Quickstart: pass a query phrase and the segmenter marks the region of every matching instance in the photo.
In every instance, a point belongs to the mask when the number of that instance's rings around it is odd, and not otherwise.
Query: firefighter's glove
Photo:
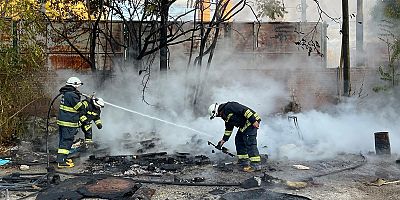
[[[97,98],[95,96],[95,92],[93,92],[90,96],[89,94],[89,99],[95,100],[93,99]]]
[[[221,150],[223,145],[225,142],[224,140],[220,140],[217,145],[216,148],[220,150]]]
[[[98,129],[102,129],[102,124],[98,124],[96,125]]]
[[[256,120],[253,124],[254,127],[258,129],[259,129],[259,122],[257,121]]]

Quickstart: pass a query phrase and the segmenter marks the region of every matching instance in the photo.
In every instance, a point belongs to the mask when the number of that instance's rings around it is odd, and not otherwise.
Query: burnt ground
[[[159,152],[151,154],[140,154],[136,156],[110,156],[96,157],[82,154],[75,162],[77,166],[71,169],[60,170],[61,183],[55,184],[51,182],[51,188],[38,193],[41,188],[45,188],[46,184],[36,182],[25,187],[24,191],[17,189],[11,189],[8,193],[10,199],[49,199],[47,195],[59,195],[63,191],[70,195],[72,191],[77,191],[75,199],[126,199],[134,194],[139,187],[148,194],[135,199],[152,199],[156,200],[177,199],[322,199],[400,199],[400,185],[389,181],[400,180],[400,164],[395,162],[399,155],[386,156],[343,154],[338,155],[334,158],[323,160],[308,161],[278,160],[270,159],[263,163],[263,170],[259,172],[246,173],[241,171],[234,163],[234,159],[228,156],[222,155],[212,158],[184,153],[177,153],[170,155],[164,152]],[[25,157],[18,155],[19,160],[10,165],[2,166],[0,172],[2,178],[0,190],[5,188],[5,176],[14,173],[46,173],[45,155],[40,153],[31,153]],[[89,192],[109,191],[113,192],[125,190],[117,187],[119,185],[129,187],[129,192],[115,196],[107,196],[108,194],[90,196]],[[260,187],[244,182],[253,177],[260,177],[261,183]],[[24,171],[19,170],[20,164],[29,164],[31,169]],[[310,170],[302,170],[294,168],[294,164],[308,166]],[[128,182],[124,179],[103,179],[104,174],[107,178],[114,177],[124,177],[134,182]],[[6,199],[6,193],[3,189],[0,199]],[[103,181],[104,187],[99,187],[99,181]],[[378,183],[376,179],[382,179]],[[20,181],[20,185],[26,183]],[[66,173],[76,173],[71,175]]]

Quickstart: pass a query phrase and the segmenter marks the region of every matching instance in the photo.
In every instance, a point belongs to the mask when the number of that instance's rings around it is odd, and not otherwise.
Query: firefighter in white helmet
[[[80,115],[84,112],[86,106],[81,100],[81,93],[77,90],[83,84],[78,77],[70,77],[66,82],[65,86],[62,87],[59,91],[62,95],[58,114],[57,123],[59,126],[59,145],[58,149],[57,160],[58,168],[70,168],[75,166],[71,159],[67,159],[67,157],[70,152],[71,147],[73,143],[74,137],[78,131],[79,127],[79,119]]]
[[[208,112],[211,119],[218,117],[222,118],[225,122],[225,132],[223,137],[218,143],[218,147],[222,147],[224,143],[228,141],[233,131],[234,127],[238,128],[235,138],[235,143],[238,159],[238,163],[243,167],[243,171],[248,172],[257,171],[262,169],[260,165],[261,159],[257,146],[257,130],[259,126],[261,119],[257,113],[248,107],[243,105],[236,102],[229,102],[225,103],[219,104],[216,103],[209,106]]]
[[[216,117],[218,110],[218,106],[220,106],[216,103],[211,105],[210,104],[208,111],[208,112],[210,116],[210,120],[214,119]]]
[[[101,98],[92,96],[84,100],[88,105],[84,114],[80,117],[81,127],[82,131],[84,132],[85,138],[85,143],[89,145],[93,144],[92,135],[92,124],[91,122],[93,121],[98,129],[102,129],[102,122],[100,118],[101,110],[104,106],[105,104],[103,99]]]

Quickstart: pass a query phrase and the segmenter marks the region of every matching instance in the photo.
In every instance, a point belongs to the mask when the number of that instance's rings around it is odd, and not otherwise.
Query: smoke
[[[297,114],[278,114],[282,107],[289,102],[292,91],[287,86],[287,79],[281,79],[261,69],[271,67],[279,67],[278,74],[282,77],[300,67],[304,67],[304,60],[300,61],[292,57],[282,60],[260,63],[254,62],[251,57],[234,57],[231,50],[221,50],[217,52],[209,72],[200,76],[197,71],[192,69],[186,72],[186,60],[180,60],[183,54],[172,51],[171,55],[174,63],[166,76],[160,78],[157,66],[153,67],[150,81],[147,85],[144,95],[145,103],[143,99],[143,74],[139,75],[133,68],[123,69],[118,66],[112,66],[116,70],[113,78],[109,79],[99,88],[92,75],[77,75],[70,71],[60,73],[61,80],[73,75],[78,76],[85,84],[79,89],[86,94],[96,90],[96,96],[101,97],[107,101],[122,107],[176,124],[176,126],[107,105],[102,111],[103,129],[98,130],[93,126],[94,140],[110,147],[113,154],[136,154],[131,152],[140,148],[138,142],[156,137],[161,138],[154,151],[182,152],[201,153],[209,154],[211,147],[207,147],[207,140],[217,142],[222,138],[224,130],[224,122],[220,119],[209,120],[207,113],[208,106],[213,103],[223,103],[229,101],[237,101],[255,110],[262,118],[261,127],[258,132],[258,146],[261,153],[268,153],[271,157],[279,159],[284,158],[304,160],[328,158],[340,153],[354,153],[374,151],[374,132],[385,131],[389,132],[392,145],[392,152],[400,153],[400,147],[394,144],[399,144],[400,136],[396,131],[400,128],[395,121],[399,108],[397,95],[391,95],[391,98],[381,98],[372,94],[364,99],[354,97],[338,105],[331,105],[323,110],[310,109]],[[205,86],[196,104],[198,110],[194,109],[193,99],[193,91],[199,80],[204,82]],[[127,141],[138,144],[135,149],[127,149],[122,144]],[[234,151],[234,134],[230,140],[225,146]],[[293,115],[297,116],[299,129],[295,127],[293,120],[287,118]],[[321,66],[314,63],[307,63],[307,67],[317,69]],[[305,93],[298,94],[305,99],[310,98],[311,93]],[[305,78],[317,80],[322,80],[326,77],[318,76]]]
[[[94,139],[111,147],[113,154],[135,154],[131,150],[124,148],[120,143],[127,140],[133,142],[159,137],[160,141],[153,151],[157,151],[202,153],[209,154],[211,147],[207,147],[207,140],[217,142],[223,137],[224,123],[219,117],[210,121],[207,115],[207,107],[214,102],[223,103],[229,101],[237,101],[253,109],[261,115],[262,121],[259,131],[258,144],[261,153],[267,153],[274,158],[307,159],[305,160],[327,158],[343,152],[348,153],[354,153],[374,151],[374,132],[385,131],[389,132],[392,144],[398,143],[400,138],[396,131],[400,129],[394,119],[398,109],[395,97],[384,99],[371,95],[366,99],[353,98],[338,105],[332,105],[323,110],[307,110],[298,114],[281,115],[277,114],[280,108],[290,100],[290,92],[285,86],[284,81],[275,80],[270,76],[255,70],[229,70],[231,66],[218,65],[210,70],[203,96],[199,112],[194,110],[188,98],[191,91],[187,88],[197,82],[196,73],[187,73],[181,68],[171,69],[165,78],[157,78],[157,70],[153,71],[153,77],[145,94],[145,98],[149,105],[142,101],[142,77],[134,71],[128,71],[118,74],[101,89],[96,91],[96,95],[116,105],[174,123],[178,126],[165,123],[107,105],[102,112],[103,130],[97,130],[94,126]],[[83,85],[80,91],[95,91],[94,82]],[[300,130],[297,130],[292,119],[288,120],[289,115],[297,116]],[[235,149],[233,136],[225,145],[231,150]],[[392,145],[392,151],[398,153],[400,149],[396,145]],[[194,131],[180,126],[184,126],[197,130]],[[286,73],[287,69],[283,68],[281,73]],[[216,62],[220,59],[226,59],[226,57],[219,57]],[[298,137],[300,133],[304,140]]]
[[[162,78],[157,77],[158,71],[154,70],[144,97],[150,106],[142,101],[142,77],[133,70],[117,73],[99,89],[91,76],[87,76],[74,74],[69,71],[60,72],[61,85],[70,76],[77,75],[84,83],[79,90],[86,93],[96,92],[96,96],[104,98],[108,102],[176,124],[176,126],[146,117],[107,105],[102,111],[103,129],[98,130],[93,125],[94,139],[104,145],[111,147],[113,154],[136,154],[122,145],[123,141],[137,142],[137,149],[141,148],[138,142],[157,137],[161,139],[153,151],[184,152],[190,152],[196,154],[209,154],[211,147],[207,146],[207,140],[217,142],[222,138],[224,130],[224,122],[219,118],[210,121],[207,115],[208,106],[214,102],[222,103],[229,101],[237,101],[253,109],[260,114],[262,120],[261,127],[258,132],[258,146],[261,153],[267,153],[273,158],[279,159],[284,158],[306,160],[328,158],[340,153],[354,153],[374,151],[374,132],[388,131],[392,145],[392,152],[399,153],[400,149],[397,145],[400,141],[400,137],[397,131],[400,127],[396,121],[399,106],[397,93],[381,96],[384,94],[371,94],[363,99],[354,97],[338,105],[331,105],[322,110],[306,110],[297,114],[279,114],[280,108],[289,102],[291,91],[286,88],[285,80],[276,80],[270,75],[259,70],[243,70],[239,68],[249,68],[253,66],[232,66],[235,59],[230,57],[232,61],[225,65],[213,66],[208,74],[204,91],[200,103],[200,110],[193,110],[193,106],[189,100],[192,86],[197,82],[197,76],[195,72],[187,73],[182,66],[170,69],[166,77]],[[234,152],[234,136],[225,145]],[[293,119],[288,119],[288,116],[297,116],[299,129],[295,127]],[[289,66],[284,66],[280,72],[284,74],[291,70]],[[222,52],[215,62],[228,58]],[[184,126],[197,130],[195,131],[180,126]]]
[[[388,131],[392,145],[392,152],[400,153],[400,148],[394,144],[398,144],[400,137],[398,132],[399,126],[395,121],[397,108],[385,101],[381,102],[375,102],[371,100],[359,106],[356,99],[350,99],[350,101],[332,107],[326,111],[321,111],[313,110],[297,114],[300,131],[304,139],[302,141],[298,136],[293,121],[288,120],[285,116],[273,116],[269,125],[260,135],[260,140],[261,146],[267,145],[271,154],[275,157],[286,157],[290,159],[308,160],[312,160],[331,157],[339,153],[363,153],[374,152],[374,132]]]
[[[285,97],[284,87],[276,81],[257,74],[257,72],[250,72],[245,76],[239,71],[233,72],[226,69],[220,70],[211,70],[206,80],[206,85],[200,98],[198,111],[194,111],[190,99],[193,92],[193,87],[198,79],[195,71],[188,73],[180,67],[168,71],[168,75],[163,78],[157,77],[158,71],[154,71],[145,93],[144,99],[151,105],[146,104],[142,99],[142,88],[141,81],[143,77],[138,75],[135,71],[126,71],[122,73],[115,74],[115,78],[106,84],[104,88],[96,91],[96,96],[104,98],[108,102],[147,115],[160,119],[156,120],[107,105],[102,111],[103,130],[97,130],[94,126],[94,139],[106,144],[112,147],[112,153],[117,154],[135,152],[126,152],[127,149],[121,148],[121,140],[139,141],[159,137],[161,142],[154,151],[185,151],[201,153],[206,153],[210,150],[207,146],[207,139],[216,142],[221,139],[224,131],[224,123],[221,119],[210,120],[207,111],[209,105],[216,102],[221,103],[229,101],[238,101],[262,113],[273,112],[277,100]],[[81,91],[95,91],[90,82],[81,87]],[[230,143],[229,147],[234,150],[234,144]],[[165,123],[160,120],[164,120],[176,124]]]

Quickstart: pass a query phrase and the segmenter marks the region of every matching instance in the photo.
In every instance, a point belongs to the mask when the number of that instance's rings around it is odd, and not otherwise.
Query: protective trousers
[[[70,152],[71,147],[73,143],[74,137],[78,132],[78,128],[73,127],[59,126],[59,145],[57,157],[57,162],[60,163],[64,162]]]
[[[235,138],[235,144],[237,153],[239,160],[245,160],[249,159],[251,163],[257,163],[261,162],[261,158],[257,147],[257,128],[250,126],[242,132],[239,130],[236,135]]]
[[[83,132],[85,136],[85,140],[92,140],[92,127],[91,122],[87,123],[86,121],[84,122],[80,122],[82,123],[81,128],[81,129]]]

